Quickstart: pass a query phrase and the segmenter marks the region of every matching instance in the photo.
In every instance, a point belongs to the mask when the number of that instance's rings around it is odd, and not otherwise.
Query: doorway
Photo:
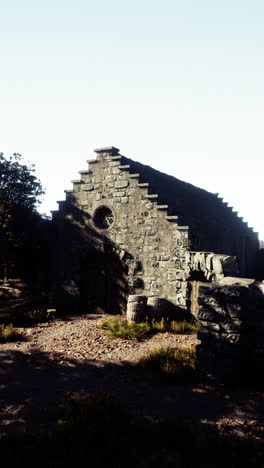
[[[119,258],[115,253],[105,253],[94,251],[82,262],[80,276],[80,299],[81,311],[87,313],[110,314],[125,314],[128,294],[128,274],[127,267]]]

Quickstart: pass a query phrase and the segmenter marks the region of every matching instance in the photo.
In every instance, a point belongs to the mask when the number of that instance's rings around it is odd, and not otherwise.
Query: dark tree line
[[[37,211],[37,207],[43,194],[45,193],[40,181],[35,174],[35,167],[32,165],[25,165],[20,154],[14,154],[9,157],[5,157],[3,153],[0,153],[0,278],[17,277],[27,281],[31,284],[33,288],[39,288],[45,272],[47,268],[47,257],[50,246],[51,234],[50,236],[51,225],[50,221],[40,215]]]

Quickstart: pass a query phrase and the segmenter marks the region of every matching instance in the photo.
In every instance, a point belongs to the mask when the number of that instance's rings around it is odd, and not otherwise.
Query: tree
[[[25,245],[30,233],[33,233],[35,225],[39,223],[40,215],[37,214],[36,209],[41,197],[44,193],[41,183],[35,175],[35,169],[34,165],[25,165],[21,155],[16,153],[8,158],[4,157],[3,153],[0,153],[0,268],[4,266],[4,271],[8,267],[6,266],[17,263],[18,258],[25,257],[26,250]],[[5,275],[6,271],[1,273]]]
[[[41,183],[34,174],[35,170],[34,165],[25,165],[20,154],[15,153],[8,158],[4,157],[3,153],[0,153],[0,231],[6,229],[14,212],[20,207],[29,209],[35,211],[36,207],[40,200],[40,198],[44,193]]]

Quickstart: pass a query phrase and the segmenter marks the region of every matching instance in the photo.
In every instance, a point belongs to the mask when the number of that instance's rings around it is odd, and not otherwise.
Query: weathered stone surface
[[[58,229],[58,261],[56,265],[60,282],[65,277],[71,277],[81,286],[80,297],[87,295],[86,290],[94,280],[94,288],[98,290],[98,301],[103,302],[99,295],[101,287],[101,296],[110,295],[105,302],[112,302],[111,290],[105,285],[109,283],[113,286],[112,275],[117,273],[115,268],[106,270],[102,259],[98,266],[94,260],[89,273],[89,256],[93,250],[121,261],[127,273],[115,281],[120,291],[116,295],[116,301],[126,299],[128,292],[163,297],[185,310],[190,300],[187,282],[192,273],[202,273],[208,282],[223,276],[224,270],[233,271],[235,260],[228,256],[212,254],[211,249],[214,245],[214,236],[206,245],[204,233],[211,234],[203,224],[207,222],[204,217],[197,216],[197,212],[205,210],[206,192],[134,162],[118,154],[118,149],[105,148],[97,151],[97,159],[91,163],[89,171],[81,171],[82,180],[75,182],[69,203],[66,207],[60,206]],[[204,301],[203,308],[216,311],[226,317],[233,315],[217,299],[216,302]],[[107,208],[112,215],[99,228],[95,221],[95,214],[99,208]],[[186,224],[187,220],[194,229],[192,233],[199,238],[206,251],[194,248],[195,242],[189,233],[189,228]],[[128,263],[132,259],[136,265],[141,264],[143,268],[133,267]],[[222,226],[216,215],[212,225]],[[76,228],[73,236],[67,234],[72,227]],[[66,220],[73,222],[70,227],[63,224]],[[221,246],[217,244],[217,252],[221,251]],[[186,221],[180,218],[186,214]],[[201,203],[196,202],[201,195]],[[213,217],[214,210],[209,210]],[[222,229],[218,235],[222,237]],[[241,318],[237,313],[237,321]],[[120,251],[126,251],[121,256]]]
[[[116,189],[117,188],[124,188],[128,187],[129,183],[129,181],[127,180],[118,180],[120,181],[116,181],[114,185]]]
[[[92,184],[83,184],[82,186],[82,190],[86,191],[90,191],[94,190],[94,185]]]
[[[199,302],[202,306],[198,314],[201,325],[198,337],[201,341],[197,356],[197,366],[208,374],[219,379],[227,380],[241,378],[250,369],[250,362],[258,363],[258,370],[264,365],[264,329],[263,325],[264,309],[264,296],[261,285],[255,285],[254,280],[248,280],[236,278],[227,278],[216,284],[200,287],[200,293]],[[258,372],[257,367],[251,372]]]

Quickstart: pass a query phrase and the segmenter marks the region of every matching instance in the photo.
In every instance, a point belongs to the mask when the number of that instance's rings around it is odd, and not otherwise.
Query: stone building
[[[56,233],[54,268],[56,280],[54,292],[58,304],[88,311],[94,309],[110,313],[125,312],[128,293],[140,294],[165,298],[169,304],[180,309],[189,308],[191,292],[189,285],[191,280],[211,281],[224,275],[238,276],[237,265],[233,257],[237,259],[241,276],[253,277],[258,249],[258,236],[221,198],[211,193],[122,156],[114,146],[95,150],[96,158],[88,161],[89,169],[80,171],[80,180],[73,180],[73,190],[66,190],[66,200],[59,202],[59,210],[53,213],[53,222]]]

